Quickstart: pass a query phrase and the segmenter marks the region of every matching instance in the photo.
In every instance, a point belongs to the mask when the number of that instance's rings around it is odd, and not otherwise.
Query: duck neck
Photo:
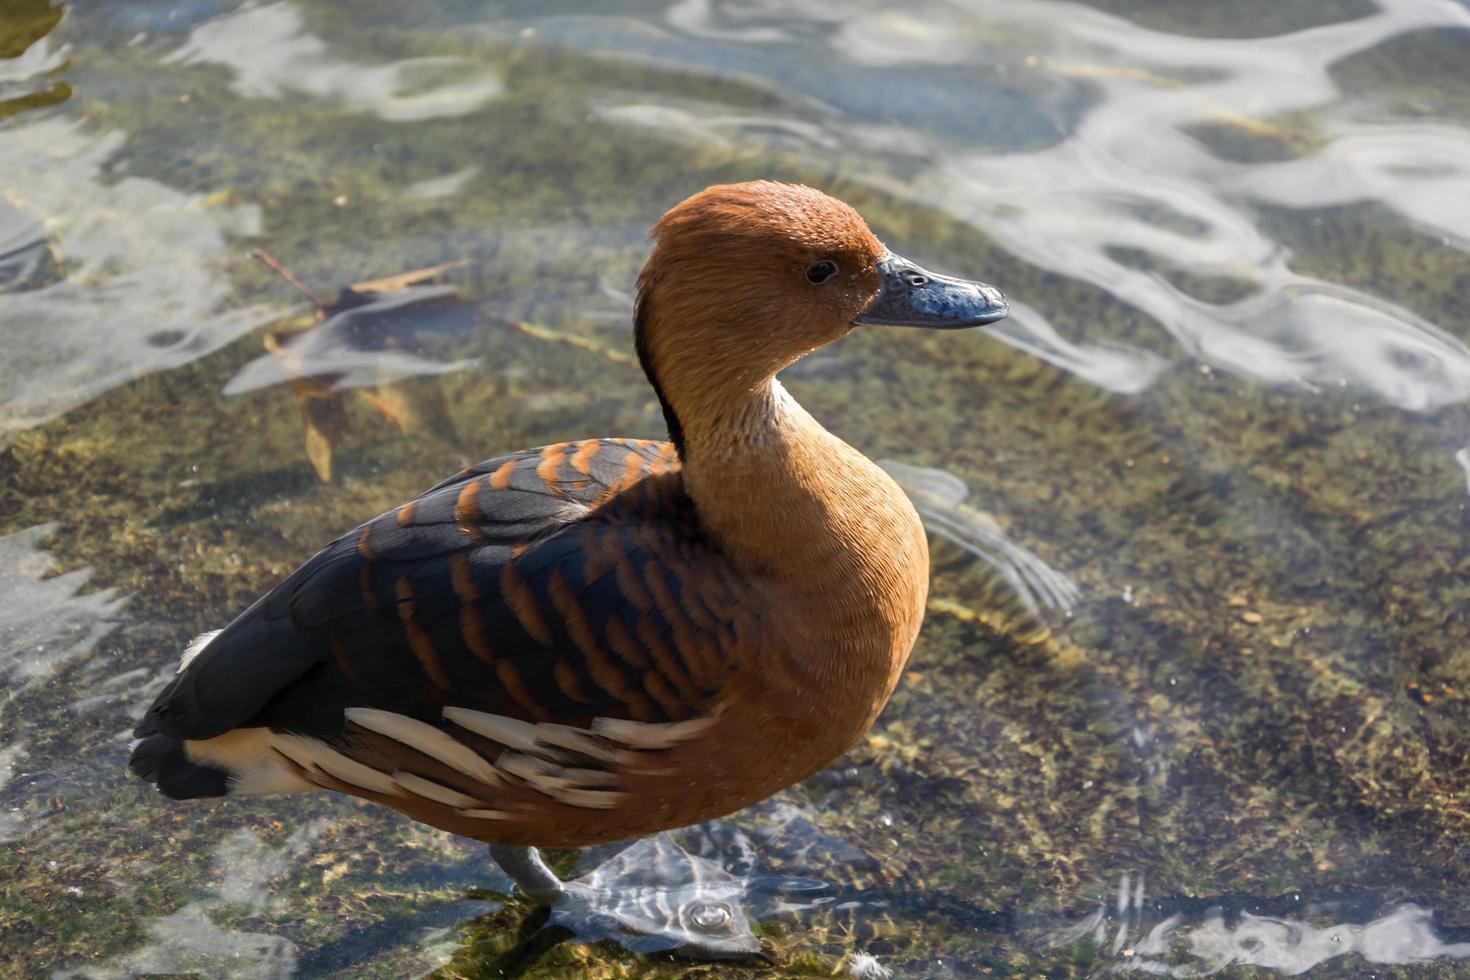
[[[775,378],[767,378],[747,387],[740,387],[732,393],[714,393],[695,399],[681,399],[681,408],[668,410],[678,418],[683,444],[679,447],[684,469],[720,469],[780,457],[783,449],[797,442],[834,438],[807,413]]]
[[[927,545],[922,526],[906,496],[881,469],[821,426],[774,379],[750,389],[747,396],[706,412],[680,412],[685,444],[683,480],[703,534],[733,563],[751,587],[764,593],[762,619],[770,654],[765,661],[771,700],[791,699],[812,724],[810,738],[824,740],[833,754],[842,751],[872,722],[896,683],[922,621],[929,573]]]
[[[768,578],[809,575],[810,550],[816,538],[840,532],[832,517],[853,480],[862,476],[851,471],[854,451],[824,429],[774,378],[769,378],[730,397],[690,400],[672,408],[681,428],[681,454],[685,488],[696,508],[702,529],[737,563]]]
[[[788,653],[793,682],[820,690],[835,684],[861,698],[890,691],[922,620],[928,581],[928,552],[922,525],[906,496],[882,470],[824,428],[789,395],[774,376],[803,353],[779,342],[788,331],[679,320],[679,309],[655,300],[646,285],[640,295],[635,335],[640,362],[659,397],[681,460],[684,491],[694,506],[700,530],[754,588],[767,591],[762,613]],[[670,344],[693,333],[702,340],[701,357],[676,356]]]

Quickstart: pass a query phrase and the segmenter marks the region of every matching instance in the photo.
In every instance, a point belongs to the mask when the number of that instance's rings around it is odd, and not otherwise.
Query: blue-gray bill
[[[858,324],[865,324],[950,329],[978,326],[995,322],[1008,315],[1008,305],[1000,290],[987,284],[935,274],[900,256],[890,253],[878,263],[880,291],[867,309],[853,321]]]

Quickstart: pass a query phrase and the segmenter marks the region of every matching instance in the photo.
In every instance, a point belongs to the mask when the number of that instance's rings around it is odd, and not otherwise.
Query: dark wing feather
[[[668,443],[602,440],[548,447],[488,460],[436,486],[409,504],[372,520],[327,547],[232,622],[160,696],[139,725],[139,733],[203,740],[236,728],[262,726],[330,737],[342,732],[346,707],[375,707],[437,723],[447,703],[526,720],[585,724],[595,717],[675,721],[696,714],[720,688],[728,661],[716,642],[720,631],[697,628],[715,604],[699,584],[717,573],[722,559],[699,539]]]

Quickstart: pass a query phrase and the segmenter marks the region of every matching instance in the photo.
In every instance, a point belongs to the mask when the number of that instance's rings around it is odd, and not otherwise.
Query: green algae
[[[904,682],[871,735],[830,771],[779,797],[810,825],[797,834],[768,808],[729,821],[763,842],[769,868],[824,880],[851,910],[811,910],[761,923],[772,964],[704,964],[555,941],[537,930],[544,915],[509,896],[482,852],[355,801],[295,798],[171,808],[125,776],[119,732],[141,711],[149,685],[121,688],[101,711],[77,712],[72,703],[107,677],[137,670],[154,679],[195,632],[218,625],[327,539],[482,455],[592,433],[658,436],[661,417],[635,368],[589,350],[505,328],[441,339],[436,351],[477,365],[436,380],[460,440],[411,439],[354,402],[334,484],[319,483],[304,456],[297,406],[284,386],[229,398],[220,394],[275,322],[183,366],[138,378],[8,439],[0,459],[0,535],[54,522],[44,545],[60,571],[91,568],[91,585],[127,594],[127,624],[0,710],[0,745],[23,739],[26,753],[4,794],[28,832],[0,850],[0,973],[108,965],[159,939],[152,926],[190,908],[227,934],[288,936],[301,973],[397,976],[437,965],[440,976],[722,977],[831,975],[859,950],[906,974],[1085,976],[1119,961],[1088,938],[1056,938],[1115,895],[1120,875],[1143,872],[1162,907],[1234,896],[1290,917],[1293,897],[1351,896],[1365,918],[1409,899],[1434,908],[1441,925],[1469,926],[1470,761],[1465,477],[1452,460],[1470,421],[1462,404],[1413,415],[1345,388],[1310,393],[1227,376],[1179,356],[1164,328],[1093,286],[1019,261],[971,225],[783,152],[636,134],[585,112],[602,92],[665,93],[751,111],[783,108],[767,86],[493,38],[383,32],[343,44],[359,58],[451,54],[495,66],[505,89],[474,114],[395,126],[319,99],[240,99],[219,66],[180,66],[149,100],[111,99],[102,83],[137,88],[157,65],[147,48],[92,46],[69,74],[90,125],[130,134],[114,165],[221,206],[258,206],[262,242],[320,288],[467,257],[450,279],[492,316],[527,320],[620,352],[630,336],[586,314],[637,271],[645,225],[669,202],[708,183],[759,175],[814,182],[853,202],[896,250],[986,276],[1047,314],[1076,341],[1108,338],[1170,359],[1155,384],[1136,396],[1114,395],[983,336],[861,331],[791,373],[789,389],[830,427],[869,454],[952,471],[1010,535],[1076,578],[1085,598],[1071,618],[1040,634],[984,566],[937,547],[932,609]],[[1295,252],[1294,269],[1395,299],[1456,333],[1465,319],[1465,257],[1382,210],[1264,211],[1263,223]],[[290,296],[243,252],[223,270],[241,307],[267,301],[293,317]],[[404,187],[463,167],[484,161],[451,198],[411,199]],[[1190,296],[1224,304],[1249,289],[1159,268]],[[1306,136],[1256,157],[1282,160],[1313,151]],[[335,37],[334,12],[309,7],[307,24]],[[1320,976],[1357,975],[1347,957],[1318,966]],[[447,928],[432,958],[413,937]],[[269,168],[247,151],[269,140]],[[1425,976],[1428,966],[1376,972]]]
[[[1186,132],[1206,145],[1214,155],[1222,159],[1242,163],[1263,163],[1290,160],[1309,155],[1322,149],[1327,141],[1317,128],[1313,119],[1308,114],[1289,114],[1284,117],[1265,120],[1222,114],[1222,118],[1186,127]]]
[[[23,0],[9,4],[0,13],[0,60],[18,58],[59,24],[65,8],[42,0]],[[30,79],[16,95],[8,84],[0,89],[0,120],[26,112],[43,109],[63,103],[71,97],[73,89],[66,81],[38,79]]]
[[[1451,67],[1459,64],[1470,35],[1464,28],[1440,28],[1409,32],[1338,62],[1332,66],[1333,78],[1347,91],[1357,96],[1372,99],[1376,111],[1408,118],[1462,118],[1470,101],[1470,84],[1462,71],[1456,71]]]
[[[1359,288],[1373,287],[1375,293],[1429,318],[1457,337],[1470,340],[1470,295],[1470,257],[1463,251],[1445,247],[1443,240],[1423,230],[1405,226],[1402,219],[1381,205],[1367,203],[1324,209],[1262,208],[1262,224],[1300,256],[1295,265],[1301,272]]]
[[[36,42],[54,30],[63,17],[64,8],[44,0],[22,0],[22,2],[8,4],[5,11],[0,16],[0,58],[9,59],[18,57]]]

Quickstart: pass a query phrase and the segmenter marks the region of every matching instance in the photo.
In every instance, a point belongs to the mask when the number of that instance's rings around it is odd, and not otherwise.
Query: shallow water
[[[1013,300],[1013,316],[982,334],[863,330],[788,371],[787,387],[830,427],[903,478],[931,525],[936,565],[930,614],[904,684],[868,739],[827,771],[752,811],[675,835],[684,848],[746,882],[746,912],[786,974],[829,974],[862,953],[900,976],[1249,972],[1431,976],[1470,971],[1470,412],[1470,6],[1449,0],[1048,2],[630,2],[596,15],[553,3],[76,2],[67,10],[19,0],[0,12],[0,972],[110,977],[160,971],[242,976],[613,972],[637,961],[611,946],[521,945],[527,916],[480,848],[351,800],[322,798],[169,806],[123,772],[130,727],[195,633],[218,625],[329,538],[475,460],[505,450],[594,434],[662,435],[658,409],[629,359],[631,290],[652,218],[683,195],[715,182],[763,176],[811,182],[853,202],[891,247],[933,268],[996,282]],[[344,285],[462,259],[432,285],[302,335],[311,307],[247,252],[264,246],[330,302]],[[658,976],[684,967],[654,958],[639,968]]]

